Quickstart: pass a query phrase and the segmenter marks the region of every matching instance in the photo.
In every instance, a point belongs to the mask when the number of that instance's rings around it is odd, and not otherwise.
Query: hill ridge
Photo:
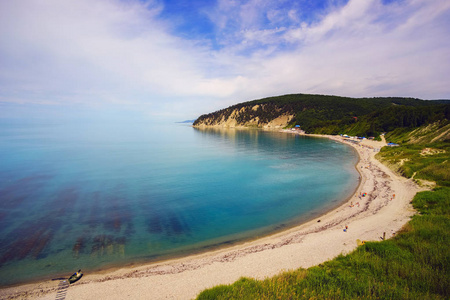
[[[441,120],[450,119],[450,104],[443,101],[422,100],[417,98],[393,97],[356,98],[327,95],[297,94],[286,94],[288,95],[275,96],[239,103],[212,113],[201,115],[192,125],[199,127],[236,127],[281,128],[299,126],[308,133],[331,134],[345,133],[362,136],[377,136],[383,132],[390,131],[400,127],[414,128]]]

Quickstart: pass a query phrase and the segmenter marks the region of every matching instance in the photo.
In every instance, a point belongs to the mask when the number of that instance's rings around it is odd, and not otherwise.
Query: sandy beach
[[[349,253],[357,247],[356,240],[380,241],[384,233],[387,239],[395,235],[414,213],[410,201],[419,189],[413,182],[395,174],[373,157],[386,142],[366,140],[356,144],[337,136],[328,136],[328,138],[351,145],[359,154],[360,160],[356,167],[361,177],[361,182],[355,193],[346,203],[326,214],[299,226],[260,239],[205,253],[162,262],[107,271],[94,274],[87,274],[78,282],[68,287],[59,281],[48,281],[0,289],[0,299],[146,299],[194,299],[202,290],[221,284],[230,284],[244,276],[259,279],[273,276],[287,270],[310,267],[331,259],[342,253]]]

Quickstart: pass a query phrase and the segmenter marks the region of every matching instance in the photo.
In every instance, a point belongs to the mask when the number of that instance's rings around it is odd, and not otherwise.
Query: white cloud
[[[318,22],[286,30],[282,37],[291,45],[289,49],[284,49],[255,61],[250,58],[245,66],[250,69],[242,76],[248,79],[248,85],[243,93],[272,95],[293,92],[303,92],[352,96],[407,96],[427,98],[450,97],[450,88],[448,84],[450,77],[450,43],[448,38],[450,31],[450,1],[406,1],[388,6],[381,5],[380,1],[352,0],[344,7],[330,13]],[[252,64],[258,65],[257,72]]]
[[[220,0],[208,14],[215,23],[220,48],[213,48],[201,37],[197,40],[182,39],[168,19],[163,19],[161,2],[149,2],[110,0],[89,1],[85,0],[16,1],[0,1],[0,102],[96,105],[112,105],[143,110],[152,115],[185,114],[188,118],[239,102],[267,96],[290,93],[314,93],[353,96],[409,96],[427,98],[450,98],[450,62],[450,1],[405,0],[385,6],[378,0],[352,0],[343,6],[331,6],[319,19],[302,23],[296,0],[293,5],[277,6],[279,1],[259,0],[246,1]]]
[[[171,25],[157,19],[159,8],[133,2],[105,1],[18,1],[1,4],[1,54],[3,67],[0,75],[2,87],[2,101],[9,101],[16,90],[24,103],[40,93],[42,98],[62,93],[65,97],[57,97],[56,101],[66,101],[68,94],[74,94],[72,101],[97,101],[125,97],[129,94],[139,94],[143,98],[156,94],[170,94],[175,96],[189,94],[196,82],[202,80],[202,69],[198,64],[207,58],[204,48],[169,34]]]

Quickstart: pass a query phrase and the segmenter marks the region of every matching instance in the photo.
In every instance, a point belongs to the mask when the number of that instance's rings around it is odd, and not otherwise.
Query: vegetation
[[[386,136],[390,141],[401,144],[420,144],[422,145],[435,143],[439,141],[448,142],[450,139],[450,119],[448,116],[441,119],[442,120],[437,121],[426,126],[422,126],[412,130],[409,128],[397,128],[387,134]]]
[[[201,116],[194,122],[194,126],[203,123],[211,126],[229,118],[233,112],[238,112],[234,117],[239,124],[244,124],[249,121],[257,119],[260,124],[265,124],[282,115],[290,115],[294,116],[289,125],[289,128],[299,124],[306,133],[333,134],[345,133],[350,135],[365,136],[377,136],[381,133],[391,131],[397,128],[404,128],[408,130],[420,126],[430,124],[445,118],[450,119],[450,104],[446,101],[427,101],[409,98],[355,98],[319,95],[294,94],[267,98],[241,103],[219,111]]]
[[[395,238],[380,242],[367,242],[348,255],[342,256],[315,267],[288,272],[262,281],[244,278],[230,285],[222,285],[202,292],[197,299],[450,299],[450,148],[448,115],[433,123],[416,128],[396,127],[386,136],[387,140],[404,143],[401,147],[384,147],[378,155],[379,159],[407,177],[435,181],[437,185],[433,191],[420,192],[413,199],[412,204],[418,212]],[[439,112],[435,111],[432,115],[436,116]]]
[[[372,113],[366,114],[356,119],[345,118],[331,122],[325,123],[319,123],[307,128],[315,133],[332,134],[346,133],[350,135],[361,136],[378,136],[384,132],[390,132],[396,129],[407,132],[414,128],[425,125],[431,124],[440,120],[450,119],[450,105],[441,105],[416,106],[409,106],[397,105],[376,110]]]
[[[450,187],[450,123],[449,118],[444,118],[431,124],[408,130],[404,128],[396,128],[391,132],[386,134],[386,139],[390,141],[402,144],[402,147],[383,147],[377,157],[377,158],[397,172],[408,178],[414,178],[420,184],[423,180],[436,182],[437,186],[443,186]]]
[[[381,160],[381,161],[406,177],[416,179],[420,184],[420,180],[432,181],[436,182],[437,185],[450,187],[450,163],[449,159],[450,147],[450,143],[436,143],[438,144],[420,145],[408,144],[401,147],[383,147],[377,157]]]

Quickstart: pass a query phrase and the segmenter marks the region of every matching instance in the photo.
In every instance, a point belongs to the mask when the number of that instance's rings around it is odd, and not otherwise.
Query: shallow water
[[[283,133],[254,130],[200,130],[181,124],[160,125],[140,123],[136,124],[87,124],[79,125],[43,124],[0,124],[0,283],[3,285],[71,273],[79,269],[90,270],[123,264],[159,259],[173,255],[180,255],[219,245],[266,234],[284,227],[300,223],[333,208],[352,193],[358,184],[358,174],[354,167],[358,156],[351,147],[326,139],[302,137]]]

